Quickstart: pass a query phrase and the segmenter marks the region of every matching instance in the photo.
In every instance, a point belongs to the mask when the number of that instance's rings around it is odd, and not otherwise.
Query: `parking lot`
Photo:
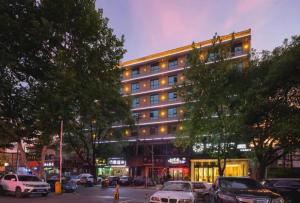
[[[141,203],[148,202],[148,197],[155,192],[155,188],[146,189],[142,187],[120,187],[120,197],[119,201],[115,201],[113,197],[114,192],[114,188],[102,188],[98,186],[92,187],[79,187],[76,193],[66,193],[59,195],[53,194],[55,193],[51,193],[46,197],[36,196],[32,196],[20,199],[15,198],[13,195],[0,196],[0,203],[36,203],[34,202],[41,203],[83,203],[107,203],[111,202],[136,203]]]

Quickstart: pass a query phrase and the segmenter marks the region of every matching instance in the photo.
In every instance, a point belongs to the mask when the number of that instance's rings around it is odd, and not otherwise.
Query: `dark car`
[[[70,180],[63,179],[62,182],[62,190],[65,192],[75,192],[78,187],[76,183],[75,183]],[[60,180],[56,179],[52,179],[54,178],[47,180],[47,183],[51,184],[50,185],[50,190],[51,192],[55,192],[55,183]]]
[[[121,176],[119,180],[119,184],[125,186],[127,186],[131,184],[132,182],[132,178],[128,176]]]
[[[194,190],[196,202],[209,202],[209,193],[212,186],[212,184],[211,183],[203,182],[192,182],[193,188],[193,192]]]
[[[145,178],[141,176],[138,176],[133,179],[133,184],[136,186],[140,186],[145,184]]]
[[[263,182],[263,186],[273,191],[274,192],[278,193],[283,196],[287,203],[295,203],[300,201],[300,179],[288,178],[283,178],[279,179],[268,179],[264,181]]]
[[[110,176],[108,177],[109,185],[110,186],[117,186],[115,185],[119,184],[119,182],[120,178],[116,176]]]
[[[212,186],[210,193],[210,202],[213,203],[271,203],[269,202],[276,203],[284,203],[284,199],[280,195],[269,190],[265,188],[257,181],[250,178],[238,177],[219,177],[216,181]]]

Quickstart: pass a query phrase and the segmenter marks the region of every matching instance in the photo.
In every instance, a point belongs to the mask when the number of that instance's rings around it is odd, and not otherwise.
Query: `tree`
[[[179,88],[181,96],[187,101],[184,125],[184,129],[181,135],[190,137],[184,140],[180,135],[178,141],[186,140],[188,145],[192,145],[196,143],[204,143],[205,152],[217,159],[219,175],[223,176],[226,165],[226,161],[232,153],[237,151],[236,146],[240,139],[239,132],[239,113],[238,115],[240,101],[238,97],[239,90],[236,85],[237,78],[241,77],[241,73],[237,71],[235,64],[237,62],[230,60],[226,60],[231,52],[231,47],[224,46],[219,36],[215,35],[213,39],[212,47],[208,49],[208,56],[205,60],[204,54],[201,48],[198,49],[194,47],[188,59],[188,68],[185,69],[186,82]]]
[[[11,133],[13,139],[7,139],[6,143],[21,140],[29,140],[41,149],[41,165],[43,165],[44,153],[48,147],[55,143],[53,137],[58,134],[60,121],[64,121],[65,131],[67,135],[77,136],[82,133],[81,129],[90,128],[87,144],[95,146],[96,135],[104,134],[112,122],[121,120],[130,113],[128,104],[119,93],[120,87],[120,74],[119,63],[125,52],[123,46],[124,38],[120,39],[113,34],[113,30],[108,25],[108,19],[104,17],[102,10],[95,10],[95,0],[68,0],[64,1],[54,0],[45,0],[41,1],[31,0],[26,1],[16,0],[8,2],[1,2],[0,7],[1,12],[0,19],[1,59],[0,63],[1,73],[1,84],[5,84],[0,100],[1,126],[1,136],[7,138],[7,133]],[[16,116],[18,111],[22,112],[26,109],[26,116],[22,115],[25,120],[16,119],[22,122],[21,129],[29,132],[16,134],[16,131],[10,131],[11,120]],[[7,112],[11,105],[10,98],[14,91],[21,93],[14,97],[21,106],[14,111]],[[98,129],[93,126],[96,119]],[[25,121],[30,118],[30,122]]]
[[[299,66],[300,50],[300,36],[293,37],[291,42],[285,40],[283,45],[274,49],[271,53],[264,50],[261,55],[255,54],[246,77],[241,82],[244,89],[242,96],[245,100],[241,113],[241,118],[244,128],[244,134],[248,142],[252,144],[254,153],[258,162],[256,178],[262,180],[265,176],[265,172],[267,167],[300,145],[300,130],[299,126],[300,118],[300,70]]]

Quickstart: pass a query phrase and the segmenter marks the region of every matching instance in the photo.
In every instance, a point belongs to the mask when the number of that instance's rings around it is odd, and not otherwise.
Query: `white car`
[[[195,203],[195,196],[193,190],[192,183],[189,181],[167,181],[160,190],[154,193],[150,198],[150,203],[162,203],[166,202],[171,203]]]
[[[0,181],[0,191],[3,193],[7,192],[8,193],[14,193],[17,198],[21,198],[21,197],[30,195],[31,194],[40,194],[43,196],[47,196],[50,190],[50,185],[47,183],[42,181],[37,177],[33,175],[28,175],[12,174],[8,174],[4,176],[3,176]]]
[[[85,184],[86,182],[87,181],[92,183],[94,182],[94,178],[91,174],[87,173],[82,173],[84,174],[81,174],[76,177],[72,179],[71,180],[76,183],[79,184]]]

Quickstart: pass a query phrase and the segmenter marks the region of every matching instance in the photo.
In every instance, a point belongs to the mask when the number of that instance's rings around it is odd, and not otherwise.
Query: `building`
[[[152,177],[156,179],[161,179],[168,176],[174,179],[179,179],[190,178],[193,180],[208,180],[207,177],[214,173],[213,160],[205,161],[205,159],[200,159],[190,160],[191,156],[192,150],[183,150],[175,147],[173,142],[175,138],[176,132],[182,130],[181,121],[184,111],[183,107],[184,103],[183,99],[179,97],[173,86],[178,85],[185,80],[184,71],[186,67],[186,56],[192,49],[191,45],[181,47],[128,61],[121,64],[122,72],[121,80],[122,84],[122,93],[124,97],[130,97],[132,101],[132,114],[136,121],[135,128],[120,124],[113,125],[113,129],[122,129],[125,137],[129,143],[128,150],[127,164],[129,168],[129,174],[133,176],[139,176]],[[237,33],[221,36],[222,44],[228,47],[229,53],[229,59],[236,61],[238,68],[243,69],[248,66],[251,40],[251,30],[249,29]],[[201,57],[206,57],[208,64],[211,58],[206,51],[212,44],[212,40],[206,40],[206,41],[195,43],[195,47],[201,47]],[[243,166],[246,171],[248,166],[245,160],[241,160]],[[240,163],[239,160],[233,160],[235,165]],[[199,178],[200,170],[203,178]],[[234,36],[233,45],[230,42]],[[231,173],[233,176],[238,173]]]

